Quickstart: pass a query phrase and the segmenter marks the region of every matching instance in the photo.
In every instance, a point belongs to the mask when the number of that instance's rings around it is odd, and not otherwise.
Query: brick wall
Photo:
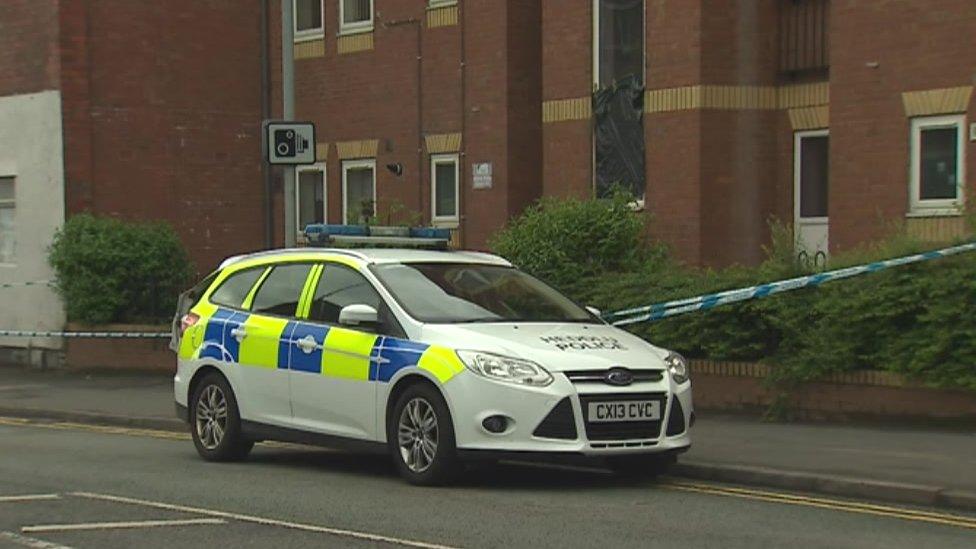
[[[124,0],[83,0],[61,3],[61,52],[67,201],[70,214],[86,211],[128,219],[163,220],[175,226],[200,271],[208,271],[227,256],[263,247],[263,183],[260,176],[261,142],[259,4],[223,0],[204,3],[190,0],[161,3],[132,2]]]
[[[57,43],[58,25],[58,0],[4,0],[0,20],[0,90],[0,96],[29,93],[58,88],[59,51]]]
[[[296,117],[316,122],[318,142],[330,144],[327,157],[328,221],[340,222],[342,213],[342,171],[336,142],[378,140],[376,159],[377,207],[382,217],[395,201],[420,214],[424,223],[431,220],[430,160],[424,137],[433,134],[461,133],[460,169],[461,234],[464,247],[484,248],[490,235],[541,193],[541,114],[541,79],[538,71],[540,3],[529,0],[508,0],[504,2],[461,2],[456,24],[429,26],[425,1],[390,0],[377,4],[371,48],[350,53],[339,52],[337,0],[324,0],[325,28],[320,50],[312,55],[295,58]],[[471,164],[478,162],[493,163],[493,189],[471,189]],[[274,73],[280,79],[280,3],[271,2]],[[403,175],[397,177],[384,167],[395,162],[403,165]],[[276,108],[280,101],[276,83],[274,98]]]
[[[925,2],[868,0],[833,0],[831,29],[831,149],[830,230],[831,248],[836,251],[850,248],[863,241],[883,236],[893,222],[903,221],[908,205],[909,144],[910,123],[903,108],[901,92],[970,85],[976,84],[976,53],[971,38],[976,30],[976,4],[968,0],[930,0]],[[976,179],[970,167],[967,193],[971,202]],[[973,160],[976,145],[967,141],[968,160]],[[976,109],[971,101],[966,122],[973,122]]]
[[[587,1],[571,2],[542,2],[542,46],[541,69],[543,102],[579,98],[588,106],[592,89],[592,2]],[[543,124],[542,137],[543,190],[545,195],[587,197],[592,195],[592,121],[586,117]]]

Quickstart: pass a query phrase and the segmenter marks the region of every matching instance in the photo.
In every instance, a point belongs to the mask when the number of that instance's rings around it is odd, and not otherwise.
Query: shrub
[[[651,256],[664,256],[659,249],[651,249],[645,244],[644,232],[646,217],[631,208],[632,199],[626,194],[616,192],[608,199],[592,200],[544,198],[510,221],[506,227],[492,238],[489,244],[493,250],[524,270],[563,290],[567,290],[600,273],[634,269]]]
[[[189,279],[191,268],[187,255],[179,239],[170,226],[160,223],[128,223],[115,219],[82,214],[71,217],[56,234],[49,250],[48,260],[55,272],[56,286],[65,303],[68,319],[93,324],[116,322],[154,322],[168,319],[179,293]]]

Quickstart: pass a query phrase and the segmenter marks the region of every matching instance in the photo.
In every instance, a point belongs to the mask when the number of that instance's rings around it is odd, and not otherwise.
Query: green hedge
[[[642,338],[694,358],[763,361],[774,366],[773,380],[786,384],[817,380],[831,373],[863,369],[879,369],[901,373],[935,386],[976,389],[976,252],[824,284],[819,287],[627,327]],[[524,260],[533,241],[525,243],[512,258],[514,263],[556,284],[578,301],[611,311],[763,283],[803,274],[792,263],[792,243],[788,229],[774,225],[768,260],[756,268],[734,267],[718,271],[688,268],[668,259],[658,248],[632,251],[628,257],[641,259],[603,270],[589,265],[581,279],[567,283],[572,271],[552,272],[559,264]],[[832,257],[831,269],[919,252],[925,245],[900,236],[871,247]],[[545,209],[568,207],[543,203],[529,215],[545,219]],[[544,238],[540,246],[546,256],[561,242]],[[511,248],[495,248],[504,256]],[[634,214],[615,213],[630,220]],[[543,230],[536,234],[546,235],[552,232]]]
[[[47,257],[55,272],[57,288],[65,303],[68,319],[93,324],[120,322],[157,322],[169,320],[175,307],[176,298],[189,279],[192,269],[185,250],[171,226],[159,223],[128,223],[115,219],[82,214],[71,217],[55,235]]]
[[[494,235],[489,244],[492,249],[523,269],[566,291],[586,280],[604,273],[638,268],[642,263],[662,255],[661,251],[646,245],[644,233],[645,221],[643,216],[634,212],[631,206],[632,199],[626,193],[614,192],[609,199],[592,200],[544,198],[509,222],[508,226]]]

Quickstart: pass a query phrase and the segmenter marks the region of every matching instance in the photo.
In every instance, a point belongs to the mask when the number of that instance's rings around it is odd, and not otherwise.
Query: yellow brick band
[[[427,28],[434,28],[458,25],[459,13],[458,7],[455,5],[453,6],[437,7],[427,10],[426,23]]]
[[[321,57],[325,55],[325,39],[317,39],[296,43],[294,46],[294,59],[297,60]]]
[[[337,51],[339,55],[348,54],[365,51],[369,51],[374,49],[374,39],[373,32],[367,32],[363,33],[340,36],[337,40]]]
[[[962,113],[967,111],[974,86],[963,86],[961,87],[936,89],[906,92],[902,94],[904,110],[907,117],[955,113]]]

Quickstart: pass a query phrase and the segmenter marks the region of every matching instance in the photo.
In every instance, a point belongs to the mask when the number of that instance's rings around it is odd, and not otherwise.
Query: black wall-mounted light
[[[386,165],[386,168],[392,173],[398,177],[403,175],[403,165],[400,163],[391,163]]]

